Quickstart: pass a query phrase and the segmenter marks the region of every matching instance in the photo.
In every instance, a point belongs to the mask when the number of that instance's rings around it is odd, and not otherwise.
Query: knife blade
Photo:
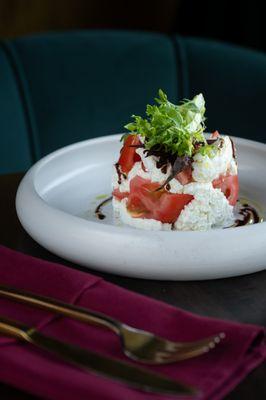
[[[144,368],[135,366],[127,362],[107,357],[80,347],[59,340],[43,334],[16,321],[0,316],[0,333],[25,341],[57,356],[67,362],[73,364],[77,367],[82,369],[107,378],[124,383],[130,387],[142,390],[146,392],[150,392],[180,396],[192,396],[199,393],[194,388],[160,374],[152,372]]]

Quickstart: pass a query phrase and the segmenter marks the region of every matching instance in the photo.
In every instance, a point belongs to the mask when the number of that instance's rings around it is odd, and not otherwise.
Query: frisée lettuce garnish
[[[155,99],[157,103],[156,105],[147,105],[146,112],[146,119],[140,116],[134,115],[132,117],[134,121],[127,124],[125,128],[131,132],[128,134],[139,134],[144,140],[144,148],[150,151],[154,150],[162,153],[169,154],[169,156],[187,157],[191,157],[197,152],[211,157],[215,154],[217,147],[212,144],[208,144],[203,133],[205,128],[205,101],[202,94],[197,95],[191,100],[184,100],[178,105],[171,103],[168,99],[166,94],[160,88],[158,98]],[[126,133],[123,138],[128,137]]]

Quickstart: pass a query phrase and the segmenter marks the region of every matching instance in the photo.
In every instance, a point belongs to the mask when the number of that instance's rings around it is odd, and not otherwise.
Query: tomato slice
[[[193,181],[192,174],[192,169],[191,167],[187,167],[187,168],[183,170],[179,173],[176,175],[175,179],[176,179],[183,185],[185,185]]]
[[[171,223],[175,222],[184,208],[194,197],[188,194],[174,194],[164,193],[160,199],[159,203],[159,207],[154,209],[153,214],[153,218],[160,221],[164,223]]]
[[[221,175],[219,178],[215,179],[212,183],[214,188],[220,188],[228,200],[230,205],[234,206],[236,204],[238,197],[239,188],[238,175]]]
[[[156,191],[160,186],[160,183],[155,183],[137,176],[130,181],[130,192],[128,198],[127,208],[133,217],[139,217],[158,220],[164,223],[171,223],[175,222],[182,210],[194,197],[188,194],[176,194],[170,193],[163,189]]]
[[[120,192],[118,188],[116,189],[114,189],[112,193],[115,198],[120,201],[125,198],[128,197],[129,193],[127,192]]]
[[[210,138],[213,139],[217,139],[220,135],[218,131],[217,130],[212,133]]]
[[[130,147],[133,146],[140,145],[141,143],[137,135],[132,134],[127,137],[124,143],[124,145],[121,151],[121,154],[119,159],[118,162],[121,166],[122,172],[127,174],[132,168],[134,165],[134,163],[141,160],[140,156],[136,153],[136,147]]]

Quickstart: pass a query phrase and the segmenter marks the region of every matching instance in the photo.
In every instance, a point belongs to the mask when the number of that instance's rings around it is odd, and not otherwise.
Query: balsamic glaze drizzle
[[[122,180],[122,176],[123,176],[125,180],[127,178],[126,174],[122,173],[119,163],[118,162],[115,164],[116,172],[117,170],[118,179],[118,183],[121,184]]]
[[[259,214],[255,208],[250,205],[246,203],[244,203],[241,207],[239,213],[242,217],[243,215],[243,219],[237,219],[235,222],[234,227],[243,226],[249,224],[255,224],[260,222],[261,220]]]
[[[112,199],[112,196],[109,197],[101,202],[97,207],[96,206],[95,213],[96,217],[100,220],[102,220],[106,218],[106,215],[102,213],[102,207],[109,203]]]

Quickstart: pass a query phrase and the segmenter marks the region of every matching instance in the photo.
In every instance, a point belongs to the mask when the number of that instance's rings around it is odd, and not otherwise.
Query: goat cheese
[[[231,162],[233,157],[232,146],[230,138],[228,136],[224,136],[220,138],[221,142],[221,147],[217,148],[217,152],[212,158],[207,155],[203,155],[198,152],[193,158],[192,169],[193,169],[192,174],[193,178],[196,182],[200,182],[204,183],[213,181],[213,180],[218,178],[222,174],[226,174],[228,169],[230,169]]]

